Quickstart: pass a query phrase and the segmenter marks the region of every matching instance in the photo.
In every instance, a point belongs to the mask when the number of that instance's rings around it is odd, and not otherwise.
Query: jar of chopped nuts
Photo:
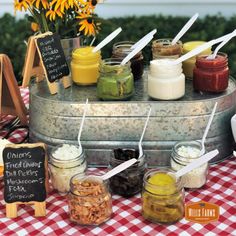
[[[99,225],[111,218],[112,212],[112,200],[111,195],[108,189],[108,182],[102,180],[99,176],[93,175],[84,175],[78,174],[71,178],[70,185],[70,191],[68,195],[68,200],[70,220],[77,223],[81,225]]]

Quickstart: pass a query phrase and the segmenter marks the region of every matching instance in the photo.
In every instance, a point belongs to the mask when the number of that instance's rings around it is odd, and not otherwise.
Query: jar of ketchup
[[[212,93],[222,92],[226,90],[228,86],[229,72],[228,63],[228,59],[227,54],[223,53],[218,53],[216,57],[213,59],[207,59],[207,55],[202,55],[197,57],[195,67],[193,71],[193,84],[194,90],[198,91],[207,92],[214,92]]]

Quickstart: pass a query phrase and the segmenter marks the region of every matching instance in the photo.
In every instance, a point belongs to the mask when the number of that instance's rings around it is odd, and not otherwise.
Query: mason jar
[[[206,55],[197,57],[195,67],[193,71],[193,84],[194,90],[204,92],[210,92],[215,93],[222,92],[226,90],[228,86],[229,74],[228,59],[227,54],[219,52],[214,59],[207,59]]]
[[[81,47],[74,50],[73,50],[72,54],[71,69],[71,76],[74,83],[78,85],[89,85],[96,84],[99,76],[99,67],[101,59],[101,53],[100,51],[94,52],[96,53],[92,52],[92,51],[94,47],[86,46],[88,47]]]
[[[52,185],[54,189],[61,193],[65,193],[69,192],[70,188],[70,178],[76,174],[83,173],[86,171],[87,167],[87,163],[84,151],[83,150],[80,154],[78,146],[74,145],[60,145],[58,146],[53,148],[49,154],[50,159],[49,160],[49,165],[50,177]]]
[[[109,168],[111,169],[121,164],[130,159],[135,158],[139,160],[137,162],[130,167],[110,178],[109,183],[110,188],[112,192],[113,193],[127,198],[133,196],[141,191],[143,183],[143,177],[145,173],[147,166],[146,162],[145,155],[142,156],[138,159],[139,155],[139,151],[134,149],[122,149],[118,148],[113,151],[109,162]]]
[[[157,59],[150,62],[150,69],[148,75],[148,94],[151,98],[155,99],[164,100],[175,100],[180,98],[184,96],[185,94],[185,77],[182,70],[182,63],[176,64],[177,65],[173,64],[170,63],[174,60],[172,59]]]
[[[135,80],[141,79],[144,71],[144,60],[143,56],[142,51],[139,51],[130,61],[131,65],[130,66]],[[112,58],[120,58],[124,59],[133,49],[130,48],[136,43],[129,41],[123,41],[121,42],[116,43],[113,45],[112,54]]]
[[[109,191],[108,185],[108,181],[103,181],[99,176],[95,175],[83,175],[79,174],[72,177],[70,183],[70,191],[68,195],[68,203],[70,220],[81,225],[91,225],[95,226],[103,223],[110,219],[112,214],[112,200],[111,195]]]
[[[183,72],[188,79],[193,79],[193,70],[195,66],[197,56],[195,56],[183,61]],[[187,54],[188,53],[199,46],[207,42],[203,41],[191,41],[183,44],[183,54]],[[199,55],[210,55],[211,53],[211,47],[198,54]]]
[[[111,59],[106,59],[102,61],[100,68],[100,76],[98,80],[97,87],[97,96],[102,100],[126,100],[130,98],[133,94],[134,92],[134,84],[133,75],[130,68],[130,63],[123,65],[120,64],[122,60],[123,59],[113,58],[109,58]]]
[[[144,179],[142,195],[142,215],[145,219],[150,221],[154,223],[165,224],[172,224],[177,222],[183,218],[184,214],[184,189],[183,189],[181,177],[176,179],[174,171],[168,168],[159,168],[154,170],[150,170],[145,174]]]
[[[166,39],[158,39],[153,41],[152,44],[152,52],[153,60],[156,59],[160,59],[167,58],[176,59],[181,56],[182,52],[182,42],[180,41],[179,40],[176,44],[172,45],[172,39],[168,38],[164,38]]]
[[[203,149],[202,145],[200,141],[180,141],[182,142],[177,142],[174,146],[171,155],[171,168],[176,171],[180,170],[181,169],[190,163],[200,158],[200,156],[204,154],[201,150]],[[208,163],[206,163],[182,176],[183,186],[186,188],[195,189],[200,188],[205,184],[207,180],[208,168]]]

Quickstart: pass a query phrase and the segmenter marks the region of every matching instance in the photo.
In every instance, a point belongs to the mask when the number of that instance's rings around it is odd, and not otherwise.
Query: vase
[[[80,47],[81,45],[81,37],[74,37],[76,38],[71,38],[61,39],[61,43],[65,56],[67,62],[69,67],[70,67],[71,60],[72,56],[72,51],[75,49]]]

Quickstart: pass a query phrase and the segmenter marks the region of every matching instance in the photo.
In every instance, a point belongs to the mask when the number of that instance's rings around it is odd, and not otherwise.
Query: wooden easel
[[[39,217],[46,216],[46,203],[45,201],[41,202],[36,202],[32,201],[34,202],[26,202],[28,203],[23,202],[7,203],[6,204],[6,217],[9,218],[15,218],[19,215],[17,214],[18,210],[17,209],[18,205],[22,204],[29,205],[34,205],[35,217]]]
[[[22,125],[27,125],[27,110],[21,96],[19,88],[15,78],[12,65],[10,60],[8,56],[4,54],[0,54],[0,105],[1,103],[0,110],[0,114],[18,116],[20,120]]]
[[[55,95],[58,91],[58,86],[56,82],[51,83],[48,79],[46,75],[46,70],[43,64],[42,57],[36,42],[37,39],[40,38],[50,35],[52,35],[52,32],[46,32],[46,33],[35,36],[31,36],[28,41],[27,53],[26,54],[24,67],[23,72],[23,81],[22,86],[26,88],[29,84],[31,77],[34,76],[36,77],[36,81],[39,82],[43,80],[44,78],[47,80],[47,84],[49,88],[50,93]],[[67,88],[71,86],[71,81],[69,77],[65,75],[62,79],[62,81],[64,88]]]

